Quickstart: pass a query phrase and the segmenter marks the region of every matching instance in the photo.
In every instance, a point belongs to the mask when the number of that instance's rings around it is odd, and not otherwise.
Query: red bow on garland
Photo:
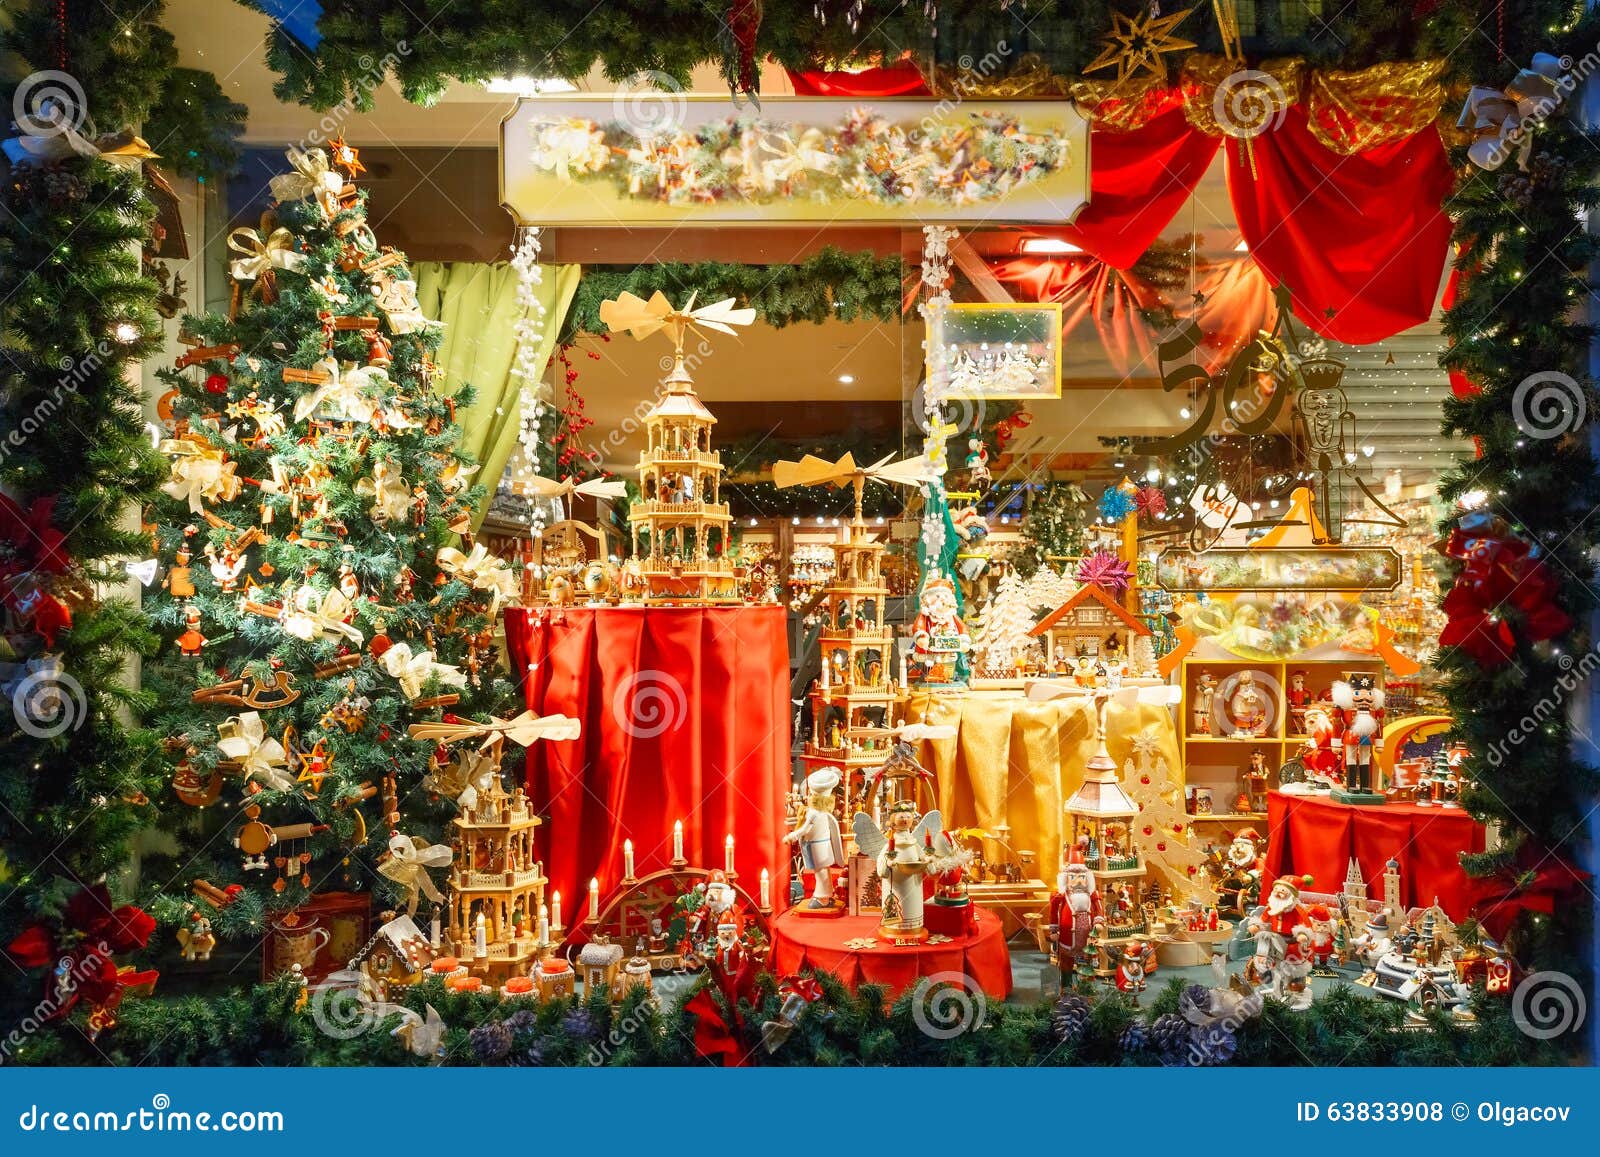
[[[26,508],[0,493],[0,601],[23,621],[31,620],[33,629],[44,638],[47,647],[55,647],[57,632],[73,624],[70,609],[58,597],[43,590],[35,576],[63,573],[69,565],[65,534],[53,525],[55,496],[36,499]]]
[[[1463,648],[1482,668],[1496,668],[1509,660],[1516,642],[1510,624],[1498,613],[1503,605],[1519,611],[1528,640],[1538,642],[1556,638],[1571,628],[1571,617],[1555,603],[1557,585],[1545,562],[1533,554],[1533,546],[1509,534],[1503,519],[1481,511],[1464,514],[1439,550],[1448,557],[1462,561],[1464,565],[1441,605],[1448,618],[1439,640],[1441,646]]]
[[[1514,921],[1522,912],[1552,914],[1557,904],[1581,892],[1589,876],[1557,854],[1525,844],[1518,852],[1511,867],[1492,876],[1472,880],[1472,912],[1487,933],[1497,941],[1503,940]]]
[[[747,1053],[740,1039],[744,1024],[736,1003],[732,1005],[731,1023],[716,999],[713,985],[707,983],[684,1004],[684,1010],[695,1015],[694,1043],[697,1054],[708,1060],[722,1059],[724,1067],[741,1067],[747,1064]]]
[[[778,990],[780,997],[796,996],[805,1003],[812,1003],[822,998],[824,994],[820,984],[813,976],[791,975],[781,982]]]
[[[45,1021],[65,1017],[80,1000],[87,1002],[102,1020],[119,1004],[125,989],[154,984],[156,972],[121,972],[112,958],[115,954],[145,947],[156,926],[154,919],[135,905],[113,908],[105,885],[96,885],[78,892],[67,904],[57,933],[41,922],[28,927],[7,946],[6,953],[22,968],[50,967],[45,984]]]

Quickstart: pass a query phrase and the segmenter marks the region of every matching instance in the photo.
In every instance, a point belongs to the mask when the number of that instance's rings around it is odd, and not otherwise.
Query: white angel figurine
[[[899,913],[897,920],[883,922],[882,929],[885,936],[898,940],[922,940],[926,938],[923,910],[923,880],[930,867],[928,846],[932,834],[942,831],[942,816],[935,809],[918,819],[915,803],[902,799],[890,806],[888,831],[882,831],[869,815],[858,811],[851,826],[862,854],[875,859],[878,874],[889,886],[897,902]]]

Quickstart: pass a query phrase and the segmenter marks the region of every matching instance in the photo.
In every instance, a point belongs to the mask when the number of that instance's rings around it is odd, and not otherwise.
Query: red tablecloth
[[[773,970],[781,976],[808,970],[833,974],[852,991],[865,982],[886,985],[891,1000],[923,978],[944,972],[968,976],[990,997],[1002,999],[1011,992],[1012,982],[1009,954],[998,916],[978,907],[976,933],[944,943],[893,947],[880,937],[876,949],[846,949],[845,941],[877,936],[878,915],[815,918],[799,915],[797,908],[785,912],[772,922]]]
[[[1460,809],[1396,804],[1364,807],[1339,803],[1325,797],[1290,796],[1274,791],[1269,798],[1269,841],[1265,867],[1267,884],[1281,874],[1312,875],[1311,890],[1334,894],[1342,889],[1351,857],[1357,860],[1372,899],[1381,899],[1381,876],[1390,857],[1399,859],[1403,903],[1408,907],[1428,906],[1436,897],[1452,921],[1466,917],[1471,904],[1469,879],[1457,860],[1459,853],[1484,850],[1485,828]]]
[[[538,843],[552,888],[561,892],[570,919],[582,917],[590,877],[597,877],[606,895],[623,875],[623,840],[634,841],[637,877],[669,865],[675,820],[684,823],[684,856],[691,865],[720,869],[724,863],[724,839],[733,835],[739,882],[755,895],[761,868],[770,870],[774,903],[786,903],[789,857],[782,849],[790,744],[786,622],[782,607],[509,609],[506,614],[507,645],[528,706],[544,714],[566,714],[582,720],[583,734],[575,741],[537,743],[527,752],[526,787],[538,812],[547,818]]]

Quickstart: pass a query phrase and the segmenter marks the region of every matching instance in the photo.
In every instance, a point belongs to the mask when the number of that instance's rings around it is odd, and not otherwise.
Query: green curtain
[[[474,514],[474,529],[481,523],[493,492],[516,445],[520,419],[519,388],[511,373],[516,353],[514,326],[524,313],[517,303],[517,277],[509,263],[419,262],[412,265],[421,311],[428,317],[445,323],[444,337],[436,358],[444,376],[442,391],[449,394],[470,383],[478,395],[471,407],[459,409],[456,417],[464,429],[463,447],[481,465],[477,477],[490,491]],[[577,288],[581,271],[579,265],[543,265],[539,293],[545,312],[537,367],[541,376],[555,350],[556,339]]]

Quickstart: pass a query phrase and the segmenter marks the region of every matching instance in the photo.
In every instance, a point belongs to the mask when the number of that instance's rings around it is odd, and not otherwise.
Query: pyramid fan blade
[[[568,488],[567,484],[551,479],[540,476],[534,476],[519,484],[524,491],[539,497],[554,497],[566,493]]]
[[[715,321],[730,325],[749,325],[755,320],[756,310],[750,307],[740,308],[732,308],[734,299],[730,297],[710,304],[694,312],[695,320],[705,323]]]
[[[706,319],[698,316],[694,320],[695,326],[700,326],[720,332],[735,335],[737,331],[731,327],[720,322]]]
[[[627,491],[627,481],[612,479],[594,479],[578,484],[575,488],[576,493],[597,497],[608,498],[616,498],[623,497]]]
[[[871,475],[881,481],[898,483],[904,485],[918,485],[932,480],[936,475],[931,462],[924,454],[898,462],[894,462],[872,468]]]

